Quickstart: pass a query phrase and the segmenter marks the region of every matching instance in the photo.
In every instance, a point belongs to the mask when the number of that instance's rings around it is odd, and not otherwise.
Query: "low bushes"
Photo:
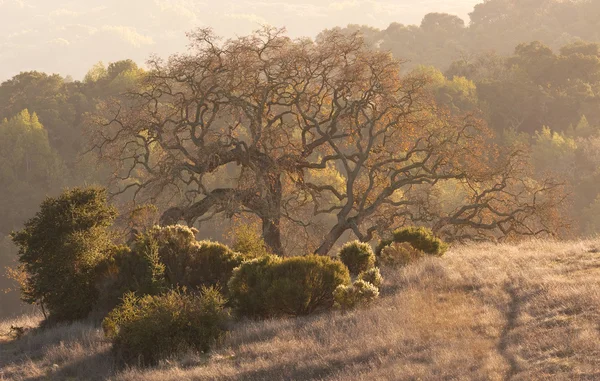
[[[156,226],[137,236],[131,248],[120,247],[113,251],[113,255],[102,263],[99,269],[102,281],[101,286],[104,304],[111,304],[105,300],[119,299],[124,293],[132,291],[140,295],[156,295],[170,288],[186,287],[192,290],[198,290],[203,287],[217,286],[225,290],[234,268],[242,264],[243,256],[234,252],[224,245],[208,241],[195,241],[195,229],[179,225],[163,227]]]
[[[378,288],[380,288],[383,283],[383,278],[381,274],[380,269],[376,267],[374,267],[370,269],[362,272],[358,275],[357,279],[362,280],[369,283]]]
[[[422,227],[408,227],[394,231],[392,235],[392,239],[381,241],[376,249],[377,262],[383,265],[395,267],[400,266],[404,266],[426,255],[441,256],[445,253],[448,247],[446,243],[434,236],[433,232],[429,229]]]
[[[293,316],[304,315],[333,307],[334,301],[333,293],[338,286],[350,283],[350,276],[348,270],[343,263],[325,256],[310,255],[302,257],[282,258],[274,256],[266,256],[243,263],[239,268],[235,269],[228,286],[232,304],[240,315],[263,318],[289,315]]]
[[[95,314],[104,317],[112,309],[119,304],[124,294],[134,292],[138,295],[157,295],[167,290],[168,286],[164,275],[165,267],[158,256],[158,244],[156,242],[144,246],[143,250],[132,250],[128,247],[124,246],[115,247],[111,256],[101,263],[96,270],[98,279],[96,286],[99,292],[99,297],[95,307]]]
[[[381,252],[378,258],[378,263],[383,266],[392,267],[402,267],[407,265],[424,257],[425,256],[424,252],[413,247],[410,243],[405,242],[403,243],[393,243],[384,247]]]
[[[343,310],[347,310],[366,305],[374,301],[379,295],[379,291],[377,287],[370,283],[361,279],[357,279],[352,285],[339,285],[334,292],[335,303]]]
[[[172,290],[165,294],[158,296],[147,295],[142,297],[137,297],[132,293],[126,294],[121,305],[109,313],[102,323],[105,334],[113,341],[113,349],[119,362],[130,365],[156,365],[160,360],[182,351],[191,350],[206,352],[214,342],[220,338],[226,327],[228,315],[224,308],[225,300],[215,288],[204,288],[201,294],[187,294],[180,290]]]
[[[124,245],[117,245],[119,237],[110,229],[117,211],[106,203],[106,191],[98,188],[68,190],[58,198],[46,200],[36,217],[28,221],[22,231],[13,234],[13,240],[19,247],[19,257],[23,271],[22,292],[25,300],[46,307],[52,321],[76,320],[91,316],[103,318],[102,326],[120,362],[131,365],[154,365],[163,358],[184,350],[206,351],[221,337],[228,319],[225,299],[220,292],[224,291],[239,315],[256,318],[306,315],[331,308],[337,303],[345,309],[366,303],[376,298],[383,278],[375,266],[375,256],[369,244],[354,241],[342,246],[338,259],[318,255],[284,258],[269,254],[266,245],[250,230],[241,231],[234,245],[244,253],[235,252],[225,245],[208,241],[196,241],[196,229],[178,225],[148,228]],[[351,285],[351,272],[355,281]]]
[[[242,257],[224,245],[207,241],[195,241],[195,229],[177,225],[164,227],[154,227],[137,236],[132,248],[122,247],[115,251],[112,257],[103,264],[104,283],[101,288],[103,296],[100,310],[107,311],[107,306],[114,306],[114,300],[124,295],[123,302],[109,313],[103,321],[103,327],[106,334],[112,341],[116,357],[124,364],[154,365],[161,359],[180,351],[188,350],[207,351],[213,341],[217,340],[223,331],[228,314],[224,310],[225,300],[216,289],[226,286],[234,268],[242,264]],[[189,294],[180,290],[190,290]]]
[[[375,255],[370,245],[367,243],[357,241],[353,241],[346,244],[341,248],[338,255],[341,261],[348,267],[351,275],[356,275],[375,266]]]
[[[440,256],[444,254],[448,247],[442,240],[434,236],[433,232],[431,230],[424,227],[409,227],[400,229],[393,232],[393,242],[399,243],[408,242],[415,248],[422,251],[427,254],[431,255]]]
[[[156,242],[158,246],[158,255],[165,268],[164,272],[166,281],[172,286],[184,286],[189,288],[198,289],[204,286],[218,286],[225,289],[234,269],[242,263],[243,257],[239,254],[234,252],[225,245],[209,241],[196,241],[195,236],[197,232],[195,229],[180,225],[162,227],[156,226],[139,238],[135,249],[139,251],[148,250],[144,247]]]
[[[241,255],[232,251],[225,245],[208,241],[196,241],[195,236],[196,230],[185,226],[176,225],[163,227],[156,226],[137,236],[131,248],[123,246],[115,248],[111,256],[98,266],[99,280],[96,286],[99,291],[100,297],[95,309],[97,313],[103,316],[118,304],[123,295],[128,292],[134,292],[138,295],[158,295],[170,289],[185,287],[192,291],[214,286],[226,292],[226,287],[235,267],[239,266],[244,259]]]
[[[271,314],[270,300],[268,298],[266,291],[271,287],[273,275],[273,267],[279,264],[282,260],[281,258],[273,255],[269,255],[245,262],[239,267],[235,269],[228,285],[230,301],[235,307],[238,313],[243,316],[260,317],[265,317]]]

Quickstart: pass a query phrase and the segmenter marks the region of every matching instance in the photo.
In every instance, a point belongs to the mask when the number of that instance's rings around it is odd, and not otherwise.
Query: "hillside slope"
[[[28,380],[65,379],[130,381],[211,380],[297,380],[309,379],[330,380],[559,380],[566,379],[587,380],[600,379],[600,240],[565,243],[534,241],[515,246],[478,245],[454,248],[444,258],[427,260],[397,272],[387,271],[381,300],[371,309],[346,314],[334,313],[309,318],[237,323],[226,342],[209,356],[191,355],[165,362],[159,368],[148,370],[131,369],[116,373],[107,344],[99,329],[81,323],[52,329],[38,334],[28,333],[18,341],[0,340],[0,380]],[[5,333],[12,324],[35,324],[35,317],[23,321],[0,323],[0,332]]]

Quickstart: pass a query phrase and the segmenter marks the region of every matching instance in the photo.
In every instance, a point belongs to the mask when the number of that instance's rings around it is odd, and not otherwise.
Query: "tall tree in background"
[[[0,233],[3,237],[22,224],[23,215],[31,215],[45,196],[59,190],[64,184],[65,169],[61,159],[58,154],[50,145],[47,132],[38,119],[36,113],[30,114],[26,109],[17,115],[0,123],[0,186],[0,208],[2,215],[0,222]]]
[[[77,83],[65,83],[63,78],[56,74],[51,75],[34,71],[30,72],[23,72],[0,85],[0,118],[11,118],[23,110],[27,109],[38,116],[48,132],[48,136],[51,146],[60,153],[65,162],[73,160],[82,144],[82,135],[78,128],[81,113],[89,111],[88,100],[83,96]]]

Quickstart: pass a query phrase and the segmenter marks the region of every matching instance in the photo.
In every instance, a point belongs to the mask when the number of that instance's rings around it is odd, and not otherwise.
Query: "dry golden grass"
[[[40,332],[28,332],[22,339],[0,342],[0,380],[112,380],[116,381],[225,380],[477,380],[600,380],[600,240],[563,243],[534,241],[514,246],[485,244],[454,248],[444,258],[428,259],[399,271],[387,270],[381,300],[371,309],[344,314],[337,312],[307,318],[237,323],[223,345],[208,356],[191,354],[165,362],[156,369],[131,369],[116,371],[110,355],[110,345],[105,342],[99,329],[81,323]],[[0,332],[5,332],[11,324],[1,323]],[[35,320],[24,323],[35,325]]]

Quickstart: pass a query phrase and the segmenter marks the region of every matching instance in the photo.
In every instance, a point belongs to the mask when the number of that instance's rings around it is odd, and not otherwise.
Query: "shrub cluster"
[[[244,263],[235,270],[229,284],[229,293],[232,304],[240,315],[244,316],[264,318],[289,315],[293,316],[304,315],[333,307],[334,302],[333,293],[339,285],[349,284],[350,280],[348,270],[343,263],[328,257],[313,255],[301,257],[282,258],[270,255],[255,259]]]
[[[12,236],[20,249],[20,258],[25,275],[22,289],[25,301],[40,303],[47,308],[53,321],[84,319],[94,309],[104,317],[102,325],[120,362],[127,364],[155,365],[159,360],[184,350],[206,351],[222,334],[228,319],[225,299],[220,290],[228,296],[230,304],[240,316],[259,318],[306,315],[331,308],[336,304],[345,309],[366,304],[378,297],[382,279],[379,269],[375,267],[375,256],[369,244],[354,241],[343,246],[337,258],[315,255],[285,258],[269,254],[265,245],[247,230],[237,236],[236,247],[246,254],[239,253],[220,243],[195,240],[197,230],[181,225],[148,228],[134,237],[127,246],[116,246],[109,230],[117,212],[106,203],[106,191],[98,188],[69,190],[58,198],[46,200],[37,216],[26,223],[26,228]]]
[[[343,310],[347,310],[366,305],[370,303],[379,296],[379,288],[384,281],[379,269],[375,267],[376,257],[374,252],[369,244],[357,241],[346,243],[339,251],[338,256],[342,262],[346,265],[350,273],[355,279],[352,284],[344,284],[340,285],[335,289],[334,294],[335,305]]]
[[[118,359],[127,364],[153,365],[161,359],[175,352],[191,349],[201,351],[207,351],[211,343],[220,336],[227,314],[224,309],[225,300],[216,289],[226,285],[234,269],[242,263],[242,257],[224,245],[207,241],[195,241],[195,230],[184,226],[177,225],[162,227],[156,226],[137,236],[131,248],[120,247],[103,265],[104,282],[100,309],[108,311],[117,304],[117,300],[124,294],[123,302],[109,313],[102,323],[107,335],[113,342],[113,348]]]
[[[96,312],[104,316],[109,311],[118,305],[124,294],[134,292],[138,295],[157,295],[169,289],[164,275],[165,267],[158,256],[158,244],[154,242],[147,245],[141,250],[133,250],[126,246],[115,247],[110,256],[97,267],[98,277],[97,288],[99,292],[99,299],[95,308]]]
[[[243,257],[239,254],[234,252],[225,245],[209,241],[196,241],[195,236],[198,230],[185,226],[177,225],[162,227],[156,226],[138,238],[135,248],[138,251],[147,251],[149,245],[158,244],[158,257],[165,269],[164,273],[165,279],[169,285],[174,287],[178,286],[187,287],[191,289],[198,289],[202,287],[218,286],[222,288],[226,287],[234,269],[242,263]]]
[[[120,361],[129,365],[155,365],[162,359],[187,350],[206,352],[215,341],[224,333],[228,319],[228,314],[224,308],[225,300],[215,288],[204,288],[200,294],[188,294],[179,290],[172,290],[162,295],[157,296],[147,295],[139,298],[132,293],[126,294],[121,305],[109,313],[103,322],[104,333],[113,341],[113,350]]]
[[[124,293],[132,291],[140,295],[156,295],[170,288],[185,287],[192,291],[205,287],[216,286],[225,290],[234,268],[242,263],[243,257],[221,244],[208,241],[196,241],[195,236],[196,230],[185,226],[176,225],[163,227],[156,226],[137,236],[131,248],[125,247],[116,248],[111,256],[105,260],[99,268],[102,306],[114,307],[115,303]]]
[[[370,245],[367,243],[357,241],[353,241],[346,244],[341,248],[338,255],[340,259],[348,268],[351,274],[355,276],[362,272],[374,267],[375,263],[375,255]]]

